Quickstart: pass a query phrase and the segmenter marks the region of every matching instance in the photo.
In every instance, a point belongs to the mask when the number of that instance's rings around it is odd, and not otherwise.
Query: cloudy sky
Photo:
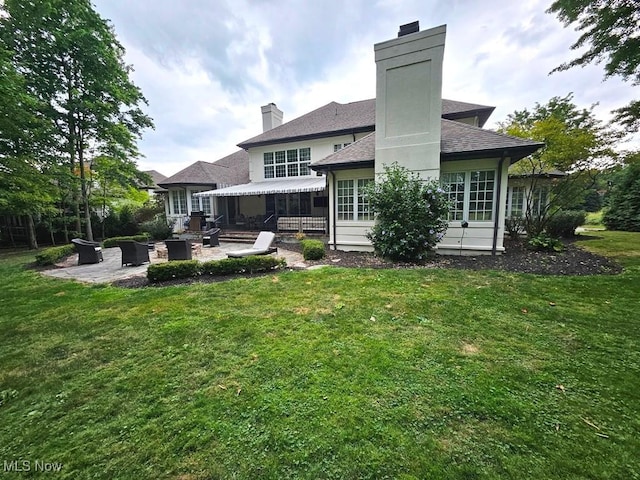
[[[139,146],[144,156],[138,163],[142,170],[154,169],[169,176],[198,160],[213,161],[237,150],[236,144],[262,132],[260,106],[274,101],[284,113],[285,122],[332,101],[343,103],[375,97],[374,44],[396,37],[399,25],[419,20],[421,29],[447,24],[443,97],[498,107],[486,127],[492,128],[510,113],[573,92],[575,104],[584,108],[598,102],[595,112],[600,119],[609,120],[611,110],[624,105],[635,96],[633,88],[617,79],[603,80],[603,69],[596,65],[548,75],[553,68],[577,55],[569,49],[578,33],[566,28],[553,16],[545,12],[552,0],[94,0],[97,11],[112,22],[118,38],[127,50],[126,61],[133,66],[132,78],[150,102],[146,112],[153,117],[156,128],[146,132]]]

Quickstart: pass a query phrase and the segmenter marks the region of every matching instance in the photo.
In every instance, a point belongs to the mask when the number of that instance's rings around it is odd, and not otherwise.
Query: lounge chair
[[[100,245],[98,242],[93,242],[78,238],[76,238],[71,240],[78,254],[78,265],[87,264],[94,264],[103,261],[103,257]]]
[[[263,231],[259,233],[259,234],[254,244],[251,248],[229,252],[227,254],[228,257],[233,258],[239,258],[254,255],[264,255],[277,252],[277,248],[272,246],[275,240],[275,235],[273,232]]]
[[[169,239],[164,241],[167,248],[168,256],[168,261],[177,260],[188,260],[192,259],[192,252],[191,243],[189,240],[173,239]]]
[[[213,228],[208,230],[203,233],[202,245],[205,246],[211,246],[209,247],[219,246],[219,238],[220,228]]]
[[[130,264],[130,265],[137,266],[141,265],[146,262],[150,262],[148,250],[149,252],[148,244],[138,242],[130,240],[128,241],[121,241],[117,243],[122,252],[122,266]]]

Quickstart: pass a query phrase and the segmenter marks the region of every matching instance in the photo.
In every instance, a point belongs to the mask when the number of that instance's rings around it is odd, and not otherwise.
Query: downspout
[[[508,152],[504,151],[499,161],[498,168],[497,188],[496,203],[496,213],[494,223],[493,241],[492,248],[492,254],[494,257],[497,253],[497,244],[499,227],[501,203],[501,186],[503,173],[502,173],[504,161]]]
[[[336,186],[336,181],[334,172],[332,172],[330,166],[326,172],[331,175],[332,185],[331,194],[333,198],[330,197],[330,200],[332,200],[333,208],[333,222],[331,226],[333,234],[333,247],[334,251],[337,250],[337,229],[336,225],[337,213],[337,203],[335,198]]]

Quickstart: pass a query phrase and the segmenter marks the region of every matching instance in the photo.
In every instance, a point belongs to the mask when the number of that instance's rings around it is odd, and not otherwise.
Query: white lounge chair
[[[277,252],[277,248],[272,246],[275,240],[275,235],[273,232],[263,231],[259,233],[259,234],[254,244],[251,248],[228,252],[227,256],[231,258],[239,258],[254,255],[264,255]]]

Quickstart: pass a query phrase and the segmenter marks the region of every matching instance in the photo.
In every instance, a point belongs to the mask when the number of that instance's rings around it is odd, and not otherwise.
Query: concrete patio
[[[77,265],[78,258],[77,254],[70,256],[64,262],[58,263],[54,268],[41,272],[45,275],[53,277],[90,283],[110,283],[115,281],[138,276],[146,276],[148,263],[138,266],[121,266],[122,257],[120,247],[102,249],[104,261],[96,264]],[[227,242],[221,242],[219,247],[203,247],[198,244],[193,252],[193,259],[201,261],[216,260],[227,258],[227,252],[246,248],[247,244]],[[303,268],[307,267],[300,253],[287,250],[278,244],[278,251],[275,255],[285,259],[288,267]],[[166,257],[162,254],[166,252],[164,243],[160,242],[155,245],[155,249],[149,252],[149,256],[151,264],[167,262]]]

